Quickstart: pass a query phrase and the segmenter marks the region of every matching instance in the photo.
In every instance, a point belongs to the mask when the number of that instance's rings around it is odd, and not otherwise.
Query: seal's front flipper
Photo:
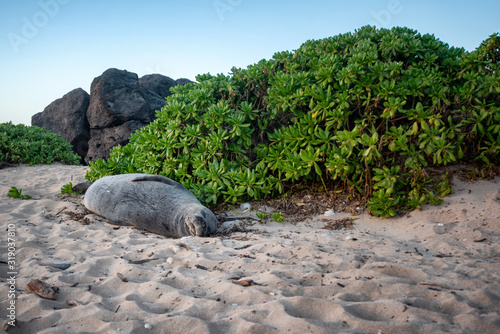
[[[131,180],[133,182],[150,181],[163,183],[171,186],[183,188],[185,189],[185,187],[181,184],[168,178],[164,176],[158,175],[144,175],[138,176]]]

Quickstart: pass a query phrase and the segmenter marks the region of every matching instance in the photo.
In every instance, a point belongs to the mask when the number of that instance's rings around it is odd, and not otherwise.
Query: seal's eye
[[[195,216],[195,221],[203,225],[205,225],[205,218],[200,216]]]

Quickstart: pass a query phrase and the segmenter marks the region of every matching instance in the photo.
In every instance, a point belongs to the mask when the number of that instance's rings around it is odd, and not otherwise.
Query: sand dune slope
[[[0,170],[0,217],[2,237],[0,303],[1,321],[8,320],[9,293],[6,239],[9,227],[15,224],[16,304],[17,325],[8,329],[9,333],[324,333],[500,333],[500,179],[470,183],[454,180],[455,192],[440,206],[412,212],[410,216],[387,220],[377,219],[366,214],[358,216],[353,229],[333,231],[325,229],[325,218],[321,215],[295,225],[275,222],[250,226],[248,232],[237,232],[224,237],[170,239],[133,229],[97,222],[84,225],[71,214],[83,211],[77,199],[60,199],[60,187],[71,181],[75,184],[84,181],[86,168],[54,164],[30,167],[24,166]],[[44,299],[28,291],[25,286],[33,279],[40,279],[59,290],[55,300]],[[20,188],[35,200],[12,199],[6,196],[11,186]],[[329,218],[333,220],[349,216],[341,213]]]

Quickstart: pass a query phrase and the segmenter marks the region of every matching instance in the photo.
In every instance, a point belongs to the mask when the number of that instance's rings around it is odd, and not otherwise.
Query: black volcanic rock
[[[181,79],[175,80],[159,74],[145,75],[139,79],[136,73],[110,68],[92,81],[90,95],[80,88],[74,90],[47,106],[43,112],[36,114],[32,117],[32,124],[42,127],[60,135],[73,145],[74,151],[82,157],[82,162],[94,161],[100,158],[105,159],[109,158],[110,148],[119,145],[127,145],[129,137],[132,133],[153,121],[156,117],[156,111],[161,109],[167,102],[165,98],[171,94],[170,88],[180,84],[192,83],[187,79]]]
[[[86,117],[86,113],[89,105],[90,95],[81,88],[77,88],[58,99],[54,101],[49,105],[43,111],[32,116],[31,125],[42,127],[52,132],[60,135],[72,145],[75,152],[83,158],[87,153],[88,147],[87,143],[90,137],[89,128],[89,124]]]
[[[87,118],[91,129],[96,129],[117,126],[132,120],[148,123],[153,119],[154,113],[149,106],[145,96],[145,89],[140,87],[137,74],[123,70],[113,69],[108,69],[100,76],[94,79],[91,85],[91,95],[90,104],[87,113]]]
[[[158,74],[152,74],[150,75],[146,75],[140,78],[139,79],[139,84],[142,88],[146,89],[146,93],[145,97],[149,104],[152,109],[156,111],[161,109],[166,103],[165,98],[173,94],[169,89],[173,87],[179,85],[184,85],[188,83],[194,83],[188,79],[180,78],[182,79],[174,80],[167,76],[162,75]]]
[[[91,129],[90,132],[91,137],[88,143],[88,152],[84,162],[94,161],[100,158],[103,159],[108,159],[110,155],[110,149],[115,146],[120,145],[127,145],[130,134],[145,126],[149,123],[143,123],[138,121],[132,120],[117,126]]]
[[[170,89],[178,84],[177,82],[169,77],[158,74],[152,74],[150,75],[145,75],[139,79],[139,85],[145,89],[149,90],[154,92],[161,97],[165,98],[171,95]]]
[[[184,78],[180,78],[176,80],[175,79],[176,85],[183,85],[191,83],[196,83],[188,79]]]
[[[89,150],[85,159],[87,163],[101,158],[105,159],[109,158],[109,149],[115,146],[127,144],[130,134],[154,120],[156,111],[161,109],[166,103],[166,99],[158,94],[171,93],[164,87],[171,85],[170,80],[175,84],[173,80],[167,77],[158,75],[146,76],[141,82],[136,74],[123,70],[109,69],[100,76],[94,79],[91,86],[91,97],[87,115],[91,131],[91,138],[89,142]]]

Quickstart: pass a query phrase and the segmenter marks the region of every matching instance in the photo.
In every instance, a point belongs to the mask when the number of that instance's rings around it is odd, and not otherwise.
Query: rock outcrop
[[[97,160],[97,158],[109,159],[109,149],[115,146],[126,144],[131,133],[150,123],[155,118],[155,112],[165,105],[166,100],[155,92],[140,86],[137,74],[116,69],[109,69],[100,76],[94,79],[91,85],[91,98],[89,107],[87,111],[87,118],[89,122],[91,131],[91,137],[89,141],[89,149],[85,161],[87,162]],[[170,93],[163,90],[163,93]]]
[[[32,117],[32,125],[40,126],[60,135],[72,144],[76,153],[82,157],[82,162],[94,161],[100,158],[107,159],[111,148],[118,145],[127,145],[129,137],[132,133],[153,121],[156,117],[156,111],[161,109],[166,103],[166,97],[172,94],[170,88],[180,84],[192,83],[187,79],[181,79],[175,80],[159,74],[146,75],[140,78],[134,73],[124,70],[108,69],[100,76],[95,78],[92,83],[90,95],[80,88],[74,90],[49,105],[43,112],[36,114]]]
[[[56,100],[46,107],[43,112],[38,113],[32,116],[32,125],[42,127],[52,132],[60,135],[65,139],[73,146],[73,150],[83,159],[87,154],[88,148],[88,141],[90,137],[90,128],[87,120],[86,115],[90,100],[90,95],[81,88],[77,88]]]
[[[110,154],[110,149],[118,145],[125,146],[128,142],[129,136],[134,132],[148,124],[138,121],[132,120],[116,126],[98,129],[91,129],[90,132],[91,137],[88,143],[89,149],[85,159],[86,165],[90,161],[94,161],[100,158],[104,159],[108,159]]]
[[[160,96],[169,96],[171,93],[169,89],[179,84],[177,81],[165,76],[158,74],[152,74],[150,75],[145,75],[139,79],[139,85],[143,88],[152,91]],[[178,80],[183,80],[182,78]]]

